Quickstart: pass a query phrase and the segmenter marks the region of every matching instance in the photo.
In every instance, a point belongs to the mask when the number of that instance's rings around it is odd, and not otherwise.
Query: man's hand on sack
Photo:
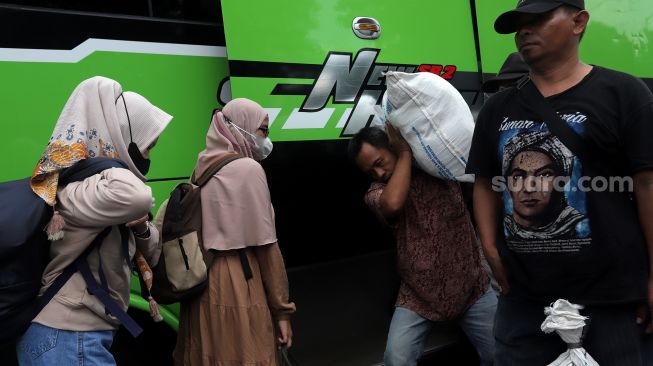
[[[397,129],[392,126],[388,121],[385,125],[385,129],[388,136],[390,146],[397,155],[399,155],[403,152],[409,152],[412,156],[412,152],[410,146],[404,138]]]

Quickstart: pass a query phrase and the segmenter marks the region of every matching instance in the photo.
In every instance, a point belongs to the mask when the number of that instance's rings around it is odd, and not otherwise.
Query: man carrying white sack
[[[477,350],[482,366],[492,365],[494,349],[493,325],[497,299],[496,294],[489,285],[488,275],[481,266],[479,249],[469,215],[464,205],[460,187],[457,182],[438,179],[412,167],[411,161],[412,153],[408,144],[398,132],[388,124],[388,135],[378,127],[363,128],[351,140],[348,153],[351,160],[374,180],[365,196],[365,201],[379,220],[393,229],[396,238],[397,254],[397,268],[401,283],[395,309],[390,326],[384,360],[386,366],[415,366],[423,351],[424,345],[432,327],[439,321],[457,320]]]
[[[502,289],[495,324],[496,350],[495,365],[546,365],[553,362],[565,351],[581,345],[567,344],[555,334],[545,334],[542,330],[550,331],[549,321],[540,329],[545,317],[544,308],[562,298],[583,306],[579,314],[590,317],[581,346],[602,366],[633,366],[652,365],[653,340],[650,313],[653,296],[653,282],[649,270],[653,240],[653,152],[649,144],[653,132],[653,95],[641,81],[627,74],[582,63],[579,59],[579,44],[589,19],[583,0],[521,0],[515,9],[499,16],[494,25],[498,33],[515,33],[515,41],[520,54],[530,68],[530,78],[523,79],[516,87],[499,92],[489,99],[479,114],[466,172],[476,174],[474,189],[474,212],[485,254]]]

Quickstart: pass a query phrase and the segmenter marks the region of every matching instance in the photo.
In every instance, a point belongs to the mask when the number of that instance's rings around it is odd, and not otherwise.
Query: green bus
[[[302,365],[370,365],[380,363],[398,281],[394,272],[393,242],[390,233],[373,219],[362,199],[369,181],[346,160],[346,146],[351,135],[373,122],[385,88],[383,71],[432,72],[452,82],[476,114],[484,103],[481,82],[498,71],[506,56],[515,49],[512,37],[494,33],[493,23],[498,14],[515,6],[515,0],[423,1],[293,0],[262,1],[210,0],[182,1],[123,0],[117,1],[16,0],[0,5],[0,76],[4,123],[10,136],[1,147],[2,163],[1,182],[29,176],[43,150],[62,107],[76,84],[90,76],[101,75],[118,80],[125,90],[137,91],[175,117],[152,153],[152,165],[148,178],[157,202],[162,202],[176,184],[190,176],[198,152],[202,150],[211,112],[236,96],[255,100],[268,110],[274,151],[264,163],[276,212],[278,236],[288,269],[292,297],[299,307],[293,323],[296,340],[292,353]],[[586,0],[591,22],[580,47],[583,61],[635,74],[653,88],[653,6],[650,0]],[[169,363],[178,323],[178,305],[162,307],[164,323],[153,323],[147,314],[148,304],[140,295],[139,281],[133,281],[130,312],[146,330],[137,340],[119,331],[114,346],[118,364]],[[464,337],[455,325],[444,324],[433,332],[426,351],[432,355],[464,343]]]

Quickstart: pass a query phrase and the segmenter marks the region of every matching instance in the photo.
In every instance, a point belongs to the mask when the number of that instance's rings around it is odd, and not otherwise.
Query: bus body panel
[[[618,1],[602,0],[585,1],[590,16],[589,24],[580,45],[580,52],[581,60],[587,63],[601,66],[629,73],[644,79],[650,83],[648,79],[653,78],[653,3],[648,0],[626,0]],[[494,74],[498,72],[508,53],[516,51],[514,40],[514,34],[505,35],[497,34],[494,30],[494,20],[502,13],[514,7],[514,0],[475,0],[477,8],[479,31],[483,69],[485,73]]]
[[[273,141],[301,141],[338,139],[350,136],[368,123],[374,105],[378,104],[384,88],[383,71],[395,69],[415,72],[427,68],[444,77],[449,77],[455,85],[471,90],[478,87],[477,63],[470,6],[465,2],[440,3],[411,0],[396,4],[389,1],[380,3],[364,1],[304,1],[300,3],[289,0],[272,2],[256,1],[244,8],[237,0],[223,0],[222,4],[231,75],[231,88],[233,97],[246,96],[255,100],[267,108],[271,117]],[[357,17],[371,17],[378,21],[381,27],[380,38],[373,40],[357,38],[352,29],[352,21]]]
[[[292,299],[299,303],[295,323],[297,338],[296,356],[305,364],[369,364],[380,360],[398,279],[394,274],[392,233],[376,221],[362,200],[370,181],[346,158],[348,137],[374,120],[385,88],[382,72],[389,70],[433,72],[448,79],[462,93],[474,113],[482,106],[483,97],[479,90],[483,78],[496,74],[508,54],[515,50],[514,35],[497,35],[492,25],[499,14],[514,7],[515,0],[476,0],[451,2],[332,0],[276,1],[250,0],[247,4],[234,0],[221,0],[223,24],[35,8],[0,4],[0,30],[12,36],[0,39],[0,96],[9,137],[0,148],[0,155],[4,156],[0,182],[29,176],[42,153],[68,96],[80,81],[98,74],[118,80],[124,89],[138,92],[175,117],[153,151],[149,185],[159,206],[176,184],[186,181],[205,142],[212,109],[221,107],[231,97],[247,97],[260,103],[269,112],[274,152],[263,162],[276,212],[277,234],[289,272]],[[585,2],[592,17],[580,48],[582,61],[638,75],[653,89],[653,7],[650,0],[594,0]],[[372,17],[380,23],[381,36],[374,40],[356,38],[351,23],[357,17]],[[453,327],[436,330],[426,350],[435,352],[461,340],[461,334]],[[147,313],[150,303],[141,297],[139,280],[132,280],[130,308]],[[165,323],[176,332],[178,327],[179,304],[161,307]],[[352,327],[344,335],[338,324]]]

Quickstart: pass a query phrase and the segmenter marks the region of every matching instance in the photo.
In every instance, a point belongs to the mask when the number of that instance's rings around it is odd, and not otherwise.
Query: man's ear
[[[582,36],[586,29],[590,17],[589,13],[585,10],[580,10],[575,14],[573,19],[574,23],[574,34],[582,37]]]

